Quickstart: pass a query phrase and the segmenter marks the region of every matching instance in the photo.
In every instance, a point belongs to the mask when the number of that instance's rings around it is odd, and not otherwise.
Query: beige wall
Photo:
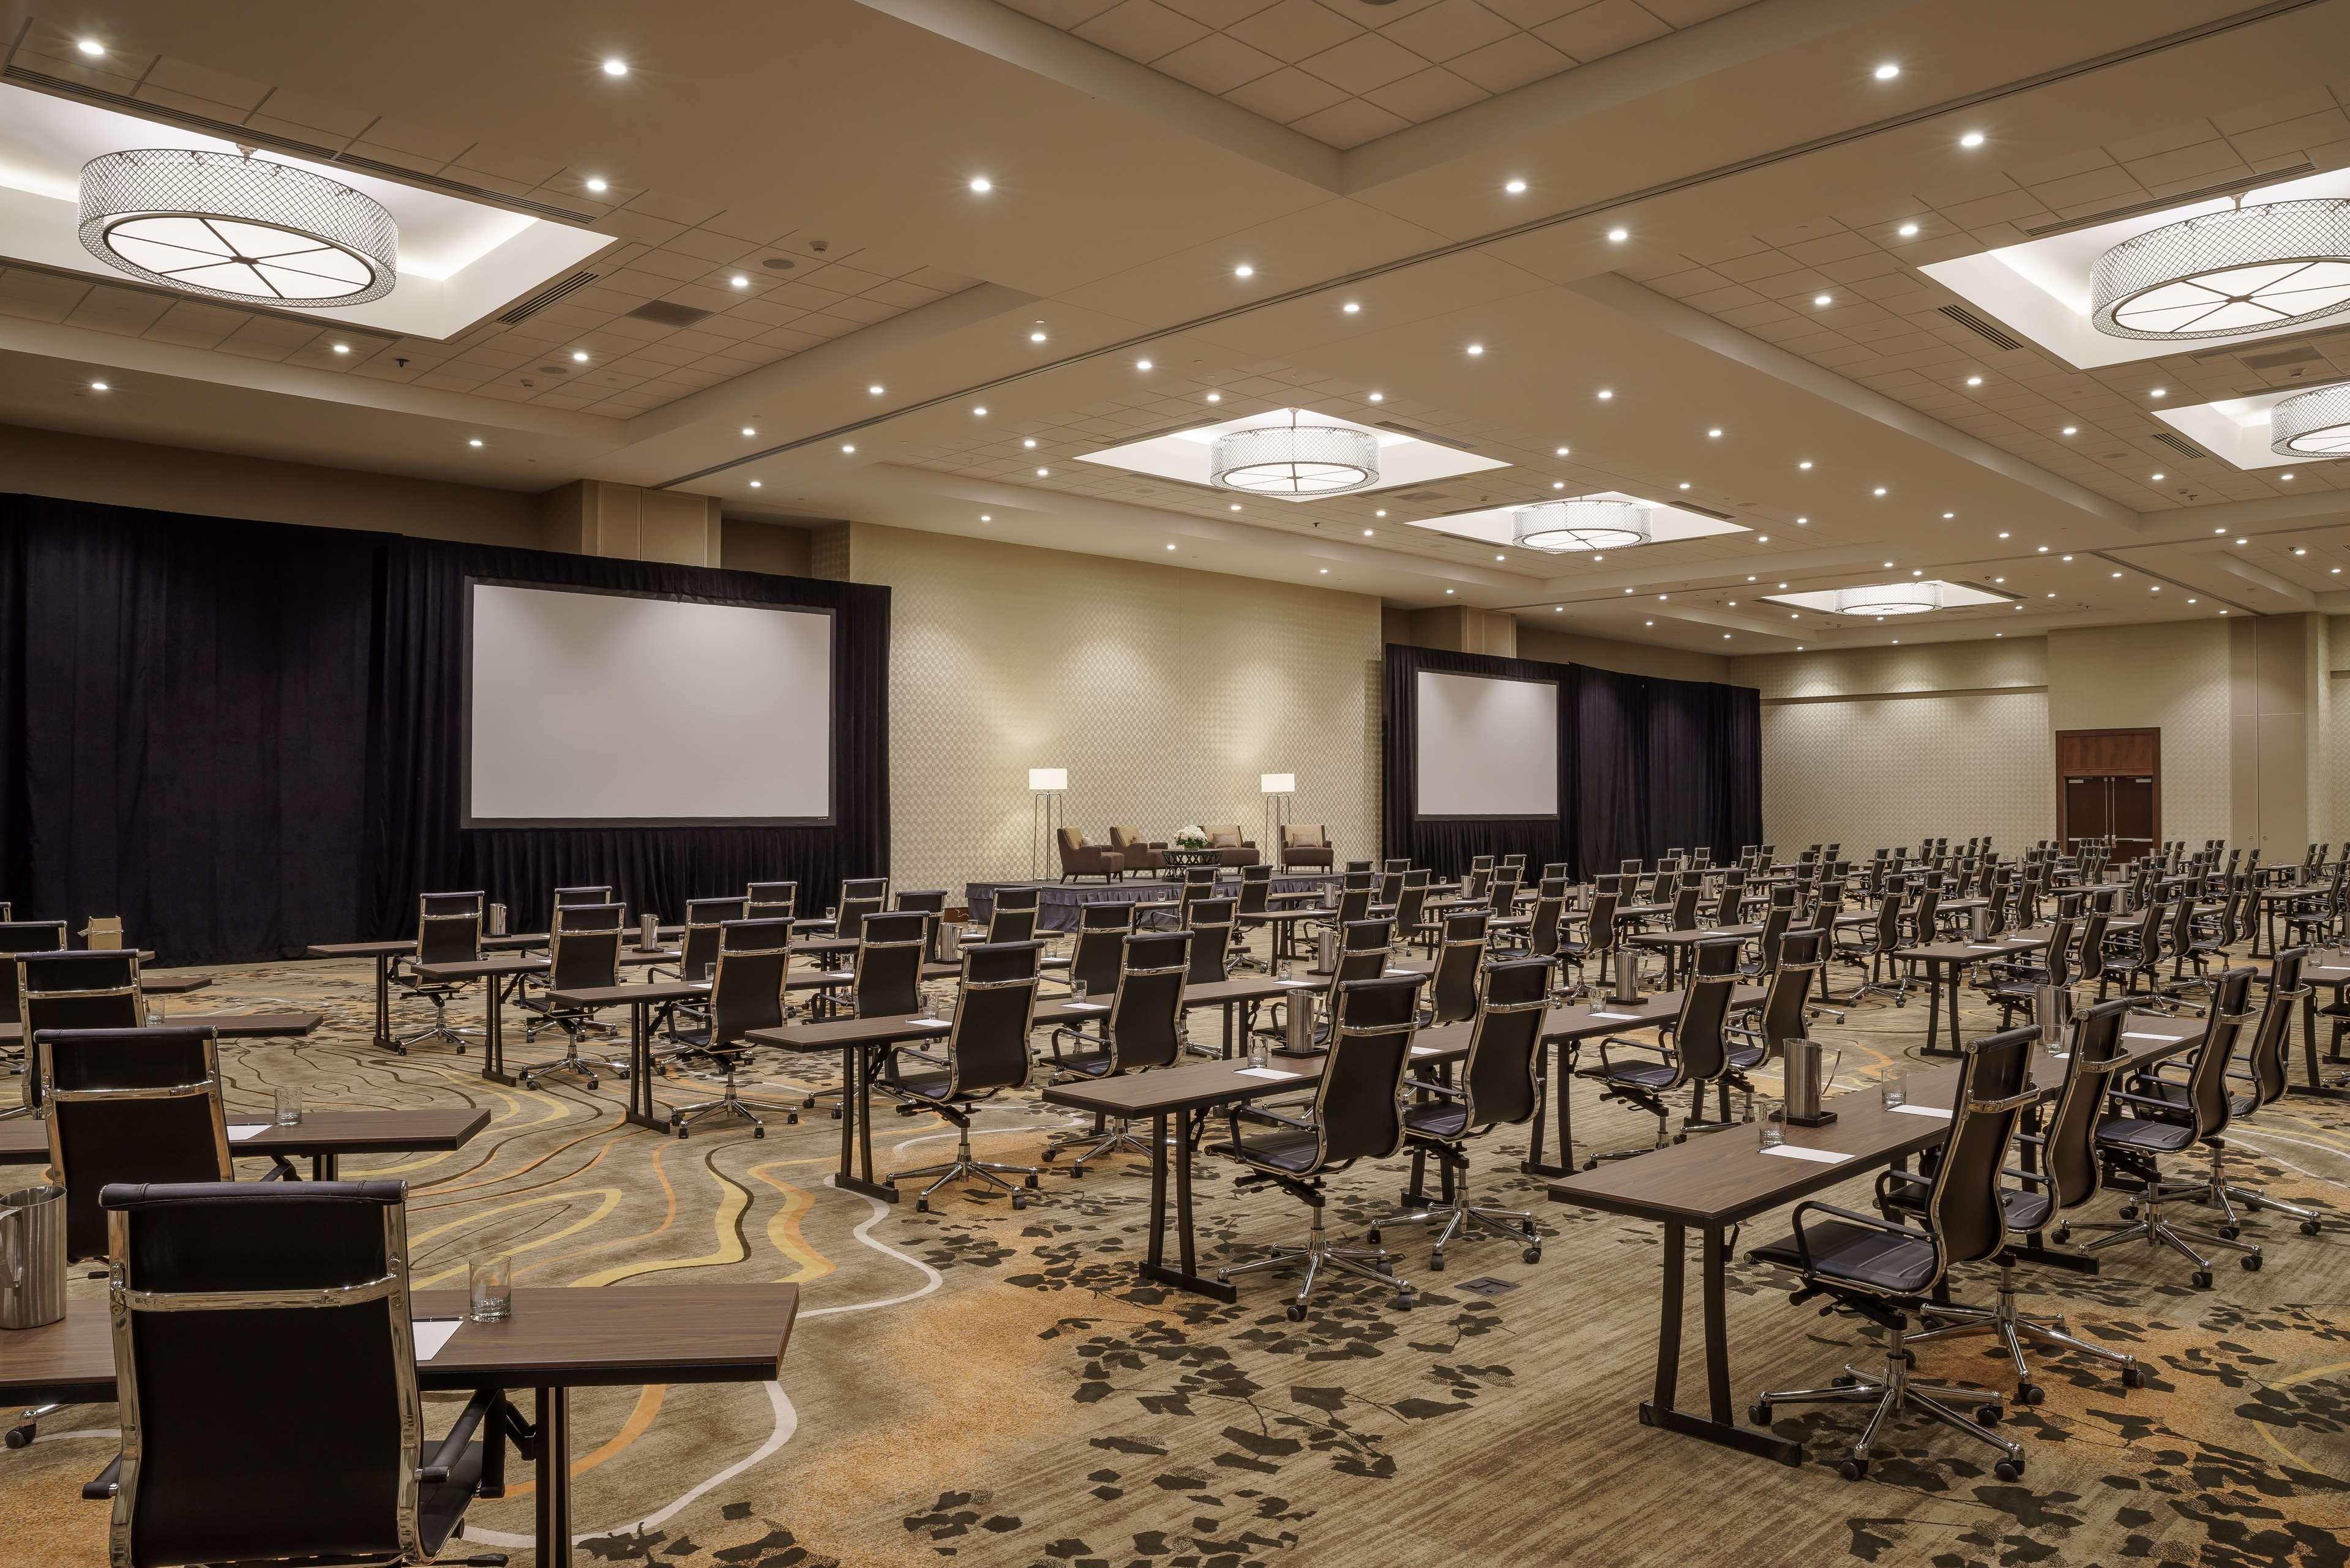
[[[1156,839],[1184,825],[1236,820],[1258,838],[1263,812],[1259,774],[1294,771],[1299,785],[1289,820],[1326,823],[1341,858],[1374,855],[1378,836],[1380,606],[1375,597],[913,531],[855,524],[847,530],[847,576],[892,589],[890,731],[892,876],[900,885],[961,888],[965,880],[1028,874],[1033,807],[1024,779],[1031,765],[1068,768],[1067,824],[1100,839],[1113,823],[1138,826]]]
[[[2250,785],[2231,770],[2231,713],[2237,705],[2231,693],[2228,624],[2215,620],[2051,632],[2048,639],[2049,711],[2052,729],[2159,728],[2162,732],[2161,836],[2197,844],[2219,836],[2249,846],[2251,818],[2235,822],[2237,795]]]
[[[1517,637],[1518,657],[1547,662],[1577,664],[1617,672],[1671,679],[1737,684],[1732,670],[1731,659],[1656,646],[1639,645],[1544,628],[1521,622]]]
[[[2010,852],[2054,833],[2054,760],[2046,683],[2048,651],[2042,639],[2018,639],[1736,658],[1731,660],[1732,680],[1762,691],[1762,814],[1764,836],[1783,847],[1835,840],[1857,857],[1934,835],[1962,838],[1986,833]]]
[[[542,547],[539,494],[399,477],[200,451],[0,425],[0,489],[102,504],[296,524],[333,526],[527,547]]]

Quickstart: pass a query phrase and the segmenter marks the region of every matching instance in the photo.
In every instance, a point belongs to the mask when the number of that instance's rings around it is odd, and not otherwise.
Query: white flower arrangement
[[[1186,849],[1202,849],[1209,846],[1209,838],[1204,829],[1196,825],[1178,828],[1171,836],[1171,840],[1175,846]]]

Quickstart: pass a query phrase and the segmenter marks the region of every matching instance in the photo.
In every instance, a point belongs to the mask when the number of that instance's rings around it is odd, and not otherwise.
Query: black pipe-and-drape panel
[[[687,898],[733,891],[751,879],[799,878],[820,905],[841,877],[887,871],[887,590],[857,585],[448,544],[355,531],[241,522],[0,494],[0,895],[25,919],[120,914],[130,938],[175,963],[295,956],[309,942],[411,934],[418,891],[479,888],[509,905],[517,929],[542,929],[556,885],[613,883],[632,908],[678,916]],[[829,828],[462,829],[464,582],[470,576],[834,609],[836,825]],[[614,713],[609,744],[629,744],[628,714]]]
[[[1718,860],[1760,836],[1760,693],[1749,688],[1622,674],[1585,667],[1392,645],[1387,648],[1384,782],[1386,852],[1422,864],[1459,871],[1473,854],[1525,852],[1530,867],[1564,859],[1581,877],[1614,868],[1622,858],[1652,861],[1669,847],[1711,847]],[[1420,670],[1556,681],[1560,687],[1561,815],[1556,822],[1508,820],[1489,823],[1419,820],[1413,777],[1417,747],[1417,674]]]

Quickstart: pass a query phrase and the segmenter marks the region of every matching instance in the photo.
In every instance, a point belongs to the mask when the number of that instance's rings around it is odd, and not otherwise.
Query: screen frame
[[[463,579],[460,672],[460,762],[463,799],[461,831],[554,829],[582,831],[656,827],[838,827],[839,782],[838,708],[840,634],[837,610],[835,607],[783,604],[766,601],[468,574]],[[474,591],[479,586],[717,606],[822,617],[826,620],[831,685],[828,693],[828,764],[826,774],[826,807],[821,816],[620,817],[575,818],[479,817],[473,809],[473,748]]]
[[[1559,808],[1548,813],[1515,813],[1433,814],[1419,809],[1419,680],[1428,676],[1513,682],[1553,687],[1556,701],[1554,712],[1564,712],[1567,695],[1565,682],[1555,678],[1420,667],[1413,670],[1413,754],[1411,758],[1412,820],[1422,823],[1557,823],[1565,820],[1563,797],[1567,781],[1564,759],[1556,756],[1557,736],[1554,733],[1554,796],[1563,801]]]

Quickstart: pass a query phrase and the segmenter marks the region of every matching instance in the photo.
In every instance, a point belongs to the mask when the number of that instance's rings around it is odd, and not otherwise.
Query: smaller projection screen
[[[660,597],[469,580],[466,657],[466,826],[830,826],[833,822],[833,612],[824,609],[690,601]]]
[[[1559,689],[1556,682],[1421,670],[1417,672],[1416,815],[1422,819],[1555,819],[1559,814]]]

